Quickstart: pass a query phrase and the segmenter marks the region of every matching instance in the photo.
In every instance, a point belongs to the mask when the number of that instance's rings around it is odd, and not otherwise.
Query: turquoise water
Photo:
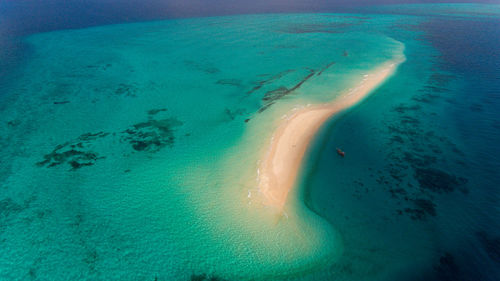
[[[31,51],[16,74],[2,89],[1,163],[0,232],[0,280],[105,280],[362,280],[402,280],[418,272],[448,276],[467,259],[452,250],[472,242],[475,250],[485,241],[492,241],[493,250],[481,254],[486,258],[497,253],[496,234],[488,230],[479,230],[472,222],[482,215],[476,202],[488,200],[484,192],[482,179],[499,182],[494,173],[481,173],[476,177],[465,174],[472,162],[460,127],[456,127],[456,103],[468,89],[466,74],[442,66],[447,64],[439,45],[433,44],[432,26],[426,16],[375,15],[293,14],[285,15],[256,15],[173,20],[108,26],[37,34],[24,38]],[[332,101],[361,81],[366,74],[385,63],[403,56],[407,59],[383,86],[374,92],[367,100],[327,123],[316,138],[306,160],[298,190],[303,194],[287,206],[285,217],[261,205],[255,180],[258,161],[281,117],[296,107]],[[335,156],[334,147],[342,147],[348,155],[343,159]],[[491,171],[498,159],[495,155],[485,171]],[[499,273],[492,269],[484,279]],[[477,235],[473,243],[467,235]]]

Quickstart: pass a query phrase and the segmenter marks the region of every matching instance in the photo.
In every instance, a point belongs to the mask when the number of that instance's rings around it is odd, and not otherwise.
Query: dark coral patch
[[[101,131],[96,133],[86,133],[79,136],[76,140],[62,144],[56,146],[53,151],[45,155],[43,160],[37,163],[38,166],[52,167],[67,163],[71,166],[73,170],[81,168],[81,167],[94,165],[97,160],[104,158],[105,157],[99,157],[97,153],[88,149],[88,144],[99,138],[103,138],[110,134]]]
[[[42,166],[53,167],[65,163],[69,163],[72,168],[76,169],[80,168],[84,166],[90,166],[94,164],[99,158],[97,154],[92,152],[87,152],[74,149],[63,150],[69,146],[65,145],[60,145],[55,148],[51,153],[44,155],[44,160],[37,163],[37,165]]]
[[[416,168],[415,171],[415,177],[419,183],[420,187],[427,190],[438,193],[448,193],[454,191],[458,187],[460,187],[468,181],[464,178],[454,176],[447,173],[438,169],[428,168]]]
[[[139,122],[123,132],[124,135],[122,139],[129,142],[134,150],[139,151],[146,151],[155,152],[160,150],[166,146],[172,146],[175,141],[175,137],[174,132],[175,128],[183,124],[183,123],[175,118],[166,118],[168,119],[154,120],[151,119],[145,122]]]

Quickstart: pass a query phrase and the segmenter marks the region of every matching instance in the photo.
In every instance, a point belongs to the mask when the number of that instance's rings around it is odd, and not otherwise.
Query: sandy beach
[[[305,153],[312,139],[324,122],[341,111],[354,105],[359,102],[385,81],[394,71],[403,60],[388,63],[377,69],[365,75],[358,85],[354,88],[350,89],[344,94],[331,103],[311,106],[293,112],[286,118],[282,122],[273,134],[270,145],[260,163],[258,176],[259,182],[259,190],[264,196],[266,205],[275,207],[279,210],[282,210],[286,202],[289,192],[295,184],[300,167]]]

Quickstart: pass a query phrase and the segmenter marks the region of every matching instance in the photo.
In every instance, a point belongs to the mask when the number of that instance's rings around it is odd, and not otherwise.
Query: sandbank
[[[280,123],[273,135],[269,147],[266,152],[259,165],[258,174],[259,191],[263,194],[265,204],[282,210],[285,205],[289,192],[294,186],[299,172],[303,157],[313,138],[325,121],[342,111],[358,103],[384,82],[394,71],[403,60],[389,62],[369,73],[363,76],[362,80],[356,87],[351,89],[330,103],[310,106],[294,111]]]

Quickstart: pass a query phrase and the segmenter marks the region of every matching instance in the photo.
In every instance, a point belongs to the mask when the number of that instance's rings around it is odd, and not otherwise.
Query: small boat
[[[343,157],[345,156],[345,152],[338,148],[336,149],[338,156],[339,154],[342,158]]]

